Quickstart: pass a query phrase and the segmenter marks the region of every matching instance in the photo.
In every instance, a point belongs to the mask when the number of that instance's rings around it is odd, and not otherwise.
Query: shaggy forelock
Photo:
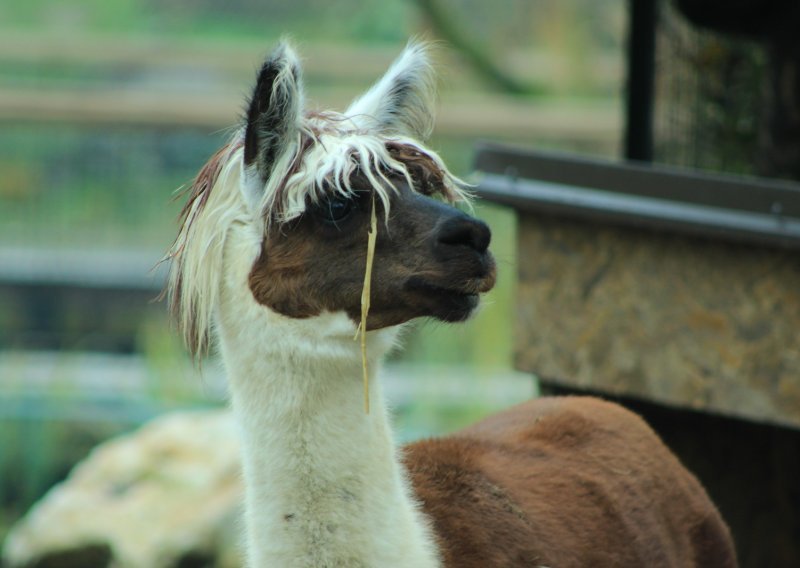
[[[268,222],[286,222],[301,215],[309,202],[315,203],[332,195],[352,195],[356,189],[352,185],[353,174],[357,172],[363,175],[382,202],[387,215],[390,207],[390,194],[394,186],[390,178],[403,178],[410,187],[415,188],[415,177],[409,166],[414,162],[414,169],[426,168],[439,182],[438,192],[451,202],[467,199],[467,195],[460,187],[465,184],[449,172],[439,156],[412,139],[400,137],[387,138],[359,128],[347,117],[336,112],[309,113],[299,129],[296,143],[285,149],[283,155],[277,161],[263,192],[259,210]]]

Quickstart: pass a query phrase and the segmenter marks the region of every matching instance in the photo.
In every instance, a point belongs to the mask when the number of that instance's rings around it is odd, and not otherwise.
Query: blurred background
[[[235,126],[259,64],[281,35],[291,35],[304,59],[309,100],[320,108],[341,108],[379,77],[411,36],[442,40],[440,112],[432,145],[456,172],[469,180],[474,141],[484,138],[614,156],[619,150],[625,7],[622,0],[505,0],[498,4],[472,0],[343,0],[202,1],[170,0],[10,0],[0,4],[0,541],[6,528],[101,439],[133,428],[167,409],[224,405],[224,383],[216,361],[204,362],[201,372],[191,365],[157,298],[165,270],[155,265],[174,237],[180,202],[173,200],[176,190],[189,181]],[[453,327],[427,322],[416,324],[388,370],[387,377],[403,440],[449,431],[493,410],[530,397],[536,388],[531,377],[511,372],[511,297],[515,268],[513,213],[481,204],[477,213],[492,225],[501,279],[479,315],[466,325]]]

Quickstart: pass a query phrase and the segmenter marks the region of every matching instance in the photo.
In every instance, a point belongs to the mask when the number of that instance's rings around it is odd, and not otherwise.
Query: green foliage
[[[79,418],[80,394],[72,391],[57,380],[54,384],[56,388],[45,396],[14,394],[8,392],[8,384],[4,385],[5,392],[0,408],[0,448],[0,543],[12,520],[23,513],[53,485],[63,479],[75,463],[84,458],[96,444],[131,427],[132,423],[121,420],[96,420]],[[71,419],[65,420],[65,414],[71,407],[76,410]]]
[[[14,29],[50,29],[60,31],[191,36],[205,38],[242,38],[275,39],[288,32],[298,37],[313,37],[318,40],[381,42],[397,42],[407,38],[411,9],[405,0],[341,0],[333,3],[316,0],[273,0],[268,3],[249,0],[231,0],[224,2],[205,0],[190,3],[182,0],[12,0],[4,5],[2,11],[3,20],[2,27]]]
[[[77,246],[101,242],[105,246],[115,245],[166,249],[173,235],[173,228],[180,204],[171,199],[175,190],[192,179],[198,167],[222,143],[223,138],[190,131],[161,132],[138,129],[101,130],[76,126],[54,126],[6,125],[0,132],[0,168],[6,175],[0,177],[0,238],[4,243]]]
[[[171,200],[174,191],[192,178],[207,158],[225,141],[226,133],[176,127],[141,127],[75,124],[6,123],[0,129],[0,241],[5,245],[150,248],[163,251],[173,238],[179,203]],[[368,62],[381,43],[399,46],[413,34],[436,38],[411,0],[270,0],[195,0],[9,0],[0,5],[0,30],[57,38],[122,38],[184,48],[202,41],[215,48],[257,40],[267,47],[286,32],[301,43],[362,45]],[[35,396],[8,390],[18,371],[4,364],[0,383],[6,396],[0,399],[0,538],[7,519],[17,515],[102,439],[128,429],[164,409],[220,402],[209,381],[199,384],[176,334],[167,325],[166,316],[141,316],[135,344],[148,376],[142,399],[132,401],[107,398],[86,400],[93,392],[78,392],[65,381],[71,370],[54,364],[52,381],[63,386]],[[464,33],[476,39],[494,59],[529,83],[532,68],[525,60],[531,47],[566,54],[559,75],[541,86],[551,96],[597,96],[597,81],[588,79],[588,45],[611,51],[618,48],[612,32],[621,1],[610,4],[584,0],[504,0],[498,3],[476,0],[442,0]],[[485,299],[483,309],[467,325],[453,326],[429,322],[419,324],[406,336],[406,348],[393,363],[471,367],[469,390],[479,386],[489,393],[495,386],[488,377],[511,366],[513,291],[516,273],[514,213],[502,208],[479,204],[476,213],[491,225],[499,275],[496,289]],[[146,63],[69,62],[0,56],[0,88],[124,91],[129,84],[141,91],[164,68],[149,69]],[[435,394],[399,405],[396,412],[405,439],[452,430],[486,414],[493,407],[481,399],[450,404],[446,397]],[[469,177],[475,139],[465,135],[435,138],[433,144],[456,174]],[[308,77],[311,90],[322,99],[356,95],[356,89],[331,71]],[[486,86],[460,68],[454,81],[459,98],[480,97]],[[13,324],[15,316],[1,301],[0,325]],[[522,66],[503,59],[512,49],[521,49]],[[530,144],[541,133],[531,132],[515,141]],[[526,397],[530,381],[525,377],[521,391]],[[214,80],[227,86],[224,71]],[[550,137],[547,145],[565,147]]]

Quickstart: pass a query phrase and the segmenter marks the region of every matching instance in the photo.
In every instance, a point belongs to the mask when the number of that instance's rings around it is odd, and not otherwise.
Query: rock
[[[11,568],[73,567],[78,568],[112,567],[117,568],[206,567],[225,568],[243,565],[238,553],[241,525],[239,521],[242,491],[239,461],[239,444],[235,424],[228,412],[216,410],[172,413],[156,419],[134,432],[111,440],[95,448],[85,460],[76,466],[66,480],[49,491],[10,532],[3,551],[3,560]]]

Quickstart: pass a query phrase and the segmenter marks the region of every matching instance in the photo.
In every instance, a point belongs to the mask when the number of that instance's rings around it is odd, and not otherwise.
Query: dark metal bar
[[[629,14],[626,104],[626,123],[624,156],[630,160],[653,161],[653,109],[654,99],[656,34],[657,24],[657,0],[629,0]]]
[[[527,211],[585,218],[619,224],[791,248],[800,248],[800,184],[778,181],[690,172],[673,168],[611,162],[593,159],[526,151],[502,146],[486,145],[478,149],[475,168],[483,174],[477,190],[480,197]]]

